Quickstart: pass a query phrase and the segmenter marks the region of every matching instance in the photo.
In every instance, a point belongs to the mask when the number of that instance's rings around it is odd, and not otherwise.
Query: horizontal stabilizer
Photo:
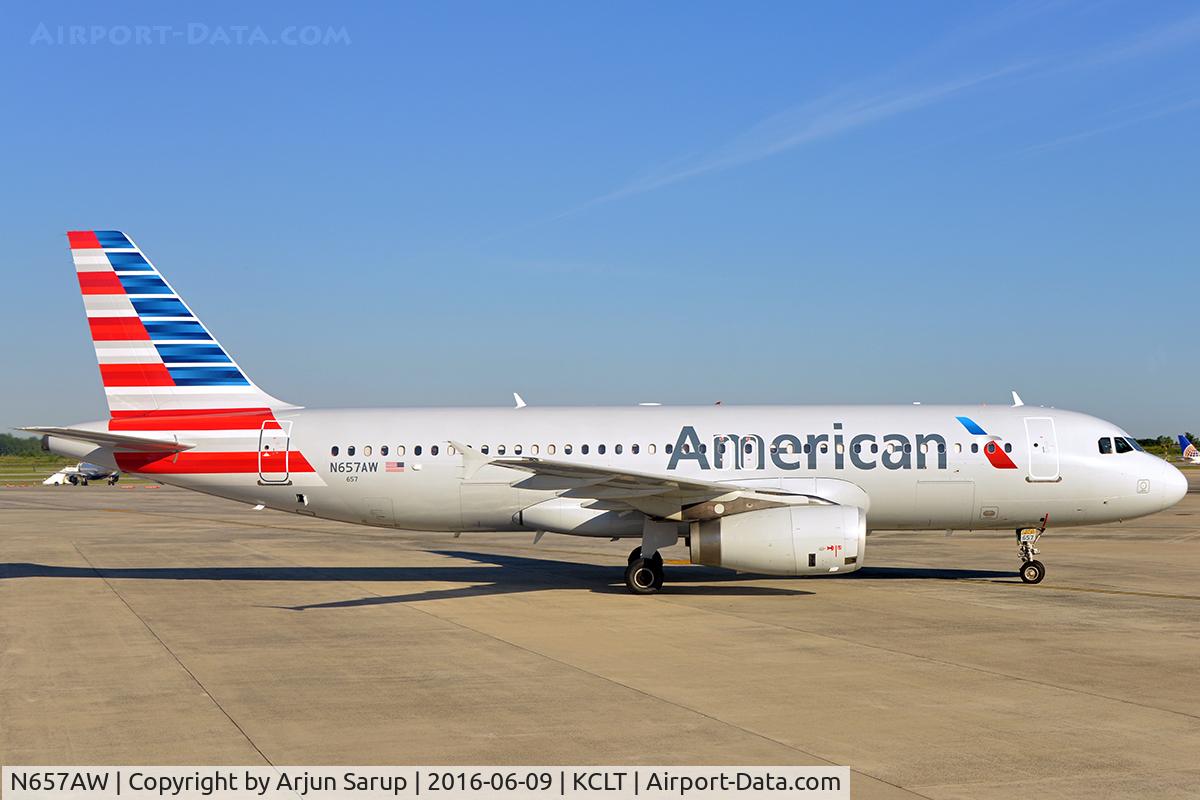
[[[30,426],[19,428],[26,431],[95,444],[101,446],[129,450],[148,452],[179,452],[195,448],[194,444],[178,442],[175,438],[164,439],[92,430],[83,428]]]

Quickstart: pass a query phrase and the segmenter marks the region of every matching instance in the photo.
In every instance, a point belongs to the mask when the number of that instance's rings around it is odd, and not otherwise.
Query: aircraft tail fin
[[[1180,434],[1178,438],[1182,453],[1183,459],[1196,460],[1200,460],[1200,451],[1195,444],[1189,441],[1186,435]]]
[[[113,418],[142,416],[162,412],[175,414],[296,408],[259,390],[126,233],[110,230],[69,231],[68,236],[110,412]]]

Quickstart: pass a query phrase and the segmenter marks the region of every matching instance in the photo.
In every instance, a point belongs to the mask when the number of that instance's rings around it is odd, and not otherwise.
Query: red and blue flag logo
[[[989,462],[995,469],[1017,469],[1017,465],[1012,460],[1008,454],[996,439],[989,439],[983,446],[983,451]],[[978,436],[987,436],[986,431],[973,420],[965,416],[958,416],[957,419],[966,429],[970,434]]]

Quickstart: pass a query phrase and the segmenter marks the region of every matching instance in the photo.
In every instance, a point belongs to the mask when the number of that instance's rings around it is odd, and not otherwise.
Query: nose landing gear
[[[1033,558],[1041,552],[1035,545],[1045,531],[1048,520],[1048,515],[1041,519],[1039,527],[1031,528],[1017,529],[1016,533],[1018,544],[1019,556],[1022,562],[1019,574],[1023,582],[1030,584],[1036,584],[1041,582],[1045,575],[1046,569],[1043,563]]]

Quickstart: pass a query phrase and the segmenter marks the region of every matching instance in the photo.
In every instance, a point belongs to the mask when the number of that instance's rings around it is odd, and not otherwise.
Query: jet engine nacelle
[[[743,571],[785,575],[814,574],[855,571],[863,565],[866,539],[866,514],[862,508],[850,505],[811,506],[805,505],[766,509],[693,523],[690,536],[691,563],[732,568]]]
[[[585,507],[584,502],[590,503],[595,501],[558,497],[536,504],[517,513],[513,519],[516,524],[530,529],[585,536],[612,537],[642,536],[644,516],[639,512],[606,510]]]

